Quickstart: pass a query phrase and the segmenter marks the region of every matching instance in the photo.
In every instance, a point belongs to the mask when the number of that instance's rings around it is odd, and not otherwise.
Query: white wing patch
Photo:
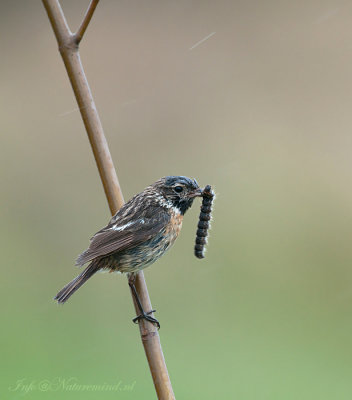
[[[126,229],[128,227],[134,224],[139,223],[144,224],[145,222],[145,220],[143,219],[139,219],[135,221],[131,221],[124,225],[120,226],[117,225],[119,224],[115,224],[109,229],[116,231],[122,231]]]

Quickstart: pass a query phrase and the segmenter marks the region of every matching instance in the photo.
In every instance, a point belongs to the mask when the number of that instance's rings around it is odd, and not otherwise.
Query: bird
[[[143,318],[161,328],[159,322],[149,314],[156,310],[146,312],[143,308],[135,287],[136,274],[156,261],[173,245],[181,230],[184,214],[192,205],[195,197],[202,197],[203,191],[199,186],[196,180],[183,176],[166,176],[145,188],[141,193],[137,194],[122,206],[103,229],[100,230],[91,238],[89,248],[77,257],[76,266],[89,265],[74,279],[58,292],[54,299],[60,304],[64,303],[90,278],[97,272],[107,270],[111,272],[116,271],[128,274],[128,282],[141,314],[132,320],[136,323]]]

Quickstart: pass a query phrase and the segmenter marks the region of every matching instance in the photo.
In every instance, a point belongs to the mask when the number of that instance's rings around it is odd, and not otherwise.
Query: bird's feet
[[[160,328],[160,324],[157,319],[154,318],[149,315],[153,313],[154,312],[156,312],[156,310],[152,310],[148,312],[147,313],[143,312],[139,315],[133,319],[134,324],[135,323],[137,323],[142,319],[144,319],[150,322],[155,325],[159,330]]]

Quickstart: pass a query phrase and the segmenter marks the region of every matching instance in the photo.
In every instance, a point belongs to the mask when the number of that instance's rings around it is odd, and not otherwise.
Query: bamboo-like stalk
[[[125,203],[102,126],[79,55],[79,44],[84,35],[99,0],[92,0],[80,26],[76,33],[72,33],[69,28],[60,4],[58,0],[42,0],[57,40],[60,52],[66,68],[83,120],[99,172],[112,215]],[[157,329],[154,325],[144,320],[140,320],[139,325],[141,337],[157,394],[158,399],[175,399],[163,354]],[[135,285],[143,306],[144,310],[152,310],[151,304],[143,272],[138,272]],[[134,302],[135,310],[139,312],[136,303]]]

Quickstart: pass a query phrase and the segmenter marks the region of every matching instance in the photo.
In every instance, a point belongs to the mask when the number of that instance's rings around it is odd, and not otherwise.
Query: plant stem
[[[79,44],[84,35],[99,0],[92,0],[81,24],[75,35],[70,31],[60,4],[58,0],[42,0],[56,37],[61,55],[63,60],[76,98],[88,136],[111,212],[114,215],[124,202],[122,193],[102,126],[79,55]],[[161,347],[159,335],[156,327],[147,321],[141,320],[139,324],[141,338],[149,365],[158,399],[171,399],[175,398]],[[143,272],[139,272],[136,277],[135,286],[144,309],[152,310],[151,304]],[[133,302],[137,313],[138,311],[137,304]]]
[[[85,15],[80,26],[77,31],[75,35],[75,39],[77,44],[79,44],[82,39],[91,19],[96,8],[99,2],[99,0],[91,0]]]

